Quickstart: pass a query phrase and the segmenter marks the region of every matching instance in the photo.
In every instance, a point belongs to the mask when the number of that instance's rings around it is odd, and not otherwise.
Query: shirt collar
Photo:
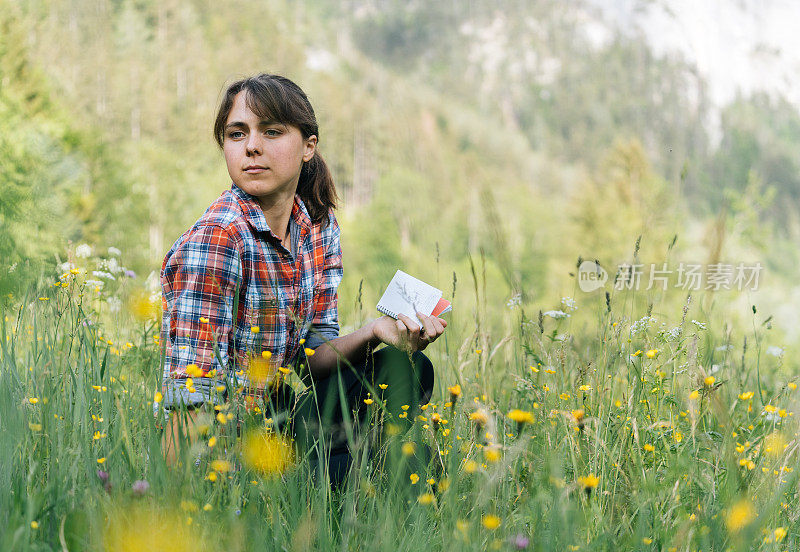
[[[271,232],[263,212],[253,196],[245,192],[234,183],[231,183],[231,192],[237,201],[241,208],[245,218],[254,229],[260,232]],[[294,201],[290,217],[301,228],[307,230],[311,223],[311,219],[307,209],[299,194],[295,193]]]

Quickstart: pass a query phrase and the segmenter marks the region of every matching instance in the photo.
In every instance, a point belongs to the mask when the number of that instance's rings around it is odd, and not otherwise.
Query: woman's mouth
[[[269,169],[264,167],[256,166],[252,166],[244,169],[244,173],[245,172],[249,174],[256,174],[264,172]]]

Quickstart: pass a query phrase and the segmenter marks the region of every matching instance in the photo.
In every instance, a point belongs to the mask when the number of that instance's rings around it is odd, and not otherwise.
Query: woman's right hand
[[[423,324],[422,329],[412,319],[400,313],[397,320],[387,315],[382,316],[373,322],[373,335],[383,343],[411,353],[423,350],[443,333],[447,325],[446,320],[433,316],[427,316],[417,311],[417,316]]]

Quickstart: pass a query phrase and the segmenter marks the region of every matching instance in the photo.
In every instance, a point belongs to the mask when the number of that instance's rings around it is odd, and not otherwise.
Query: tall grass
[[[563,317],[535,304],[486,305],[485,275],[473,264],[474,312],[463,312],[455,297],[453,317],[444,338],[427,349],[437,368],[437,394],[407,433],[396,433],[399,412],[382,412],[380,400],[372,404],[368,431],[355,434],[356,460],[345,487],[334,489],[314,475],[310,461],[302,456],[280,474],[261,473],[240,460],[244,442],[234,429],[238,420],[244,434],[269,425],[267,412],[222,408],[226,423],[214,423],[211,414],[204,440],[183,450],[179,465],[167,466],[161,450],[160,418],[153,415],[152,403],[161,375],[157,325],[151,315],[128,316],[139,308],[129,301],[120,313],[110,314],[103,292],[86,283],[83,273],[31,282],[27,295],[5,299],[0,340],[0,499],[0,542],[6,550],[304,550],[312,548],[354,550],[781,550],[797,546],[797,385],[787,377],[782,357],[763,353],[764,327],[755,311],[749,335],[737,335],[720,321],[701,316],[700,298],[682,297],[680,303],[631,290],[563,299]],[[497,336],[481,323],[486,310],[501,312],[511,332]]]

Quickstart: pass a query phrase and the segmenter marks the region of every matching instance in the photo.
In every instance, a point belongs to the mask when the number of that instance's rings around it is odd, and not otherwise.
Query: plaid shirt
[[[270,351],[269,370],[295,363],[300,358],[303,347],[313,348],[339,335],[337,290],[343,274],[339,226],[331,209],[328,227],[312,223],[303,200],[296,194],[289,221],[292,251],[288,251],[268,226],[264,214],[252,197],[233,183],[173,245],[164,259],[161,275],[163,313],[162,338],[166,351],[163,375],[164,407],[168,408],[180,400],[187,404],[219,400],[213,388],[219,381],[206,376],[209,371],[233,379],[236,385],[247,385],[247,368],[252,357],[263,358],[262,352]],[[185,379],[193,375],[194,390],[185,388]],[[221,364],[214,351],[216,341]],[[186,372],[190,363],[198,366]]]

